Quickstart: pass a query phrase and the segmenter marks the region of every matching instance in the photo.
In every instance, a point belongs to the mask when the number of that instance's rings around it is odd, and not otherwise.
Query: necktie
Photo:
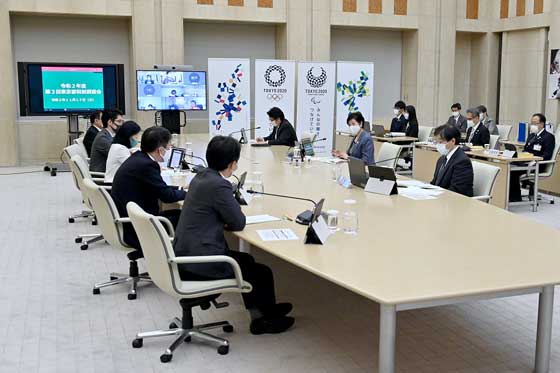
[[[436,180],[436,185],[439,185],[444,174],[445,169],[447,161],[447,157],[445,157],[443,162],[440,168],[439,168]]]
[[[468,141],[470,143],[471,143],[473,136],[474,138],[475,128],[473,127],[472,126],[470,135]]]

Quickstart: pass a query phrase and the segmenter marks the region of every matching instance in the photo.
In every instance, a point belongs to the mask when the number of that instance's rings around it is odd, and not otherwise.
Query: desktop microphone
[[[195,154],[190,154],[192,155],[188,155],[191,157],[202,161],[204,165],[204,167],[208,167],[208,166],[205,159],[194,155]]]
[[[393,158],[386,159],[384,160],[376,161],[371,164],[370,163],[370,167],[372,165],[377,165],[379,163],[395,160],[401,159],[401,157],[395,157]]]
[[[246,129],[244,128],[240,129],[242,130],[236,131],[235,131],[229,134],[228,137],[230,137],[234,134],[241,133],[241,138],[239,139],[239,143],[242,144],[243,144],[247,143],[246,136]],[[261,128],[259,125],[258,127],[254,127],[255,130]]]
[[[260,192],[252,190],[247,190],[247,193],[251,194],[255,194],[264,195],[282,198],[305,201],[313,203],[314,207],[316,207],[317,203],[310,199],[298,197],[270,193]],[[305,210],[305,211],[301,213],[297,216],[295,221],[300,224],[305,225],[309,225],[313,216],[313,212],[309,210]]]
[[[180,163],[182,163],[182,169],[186,170],[190,170],[189,169],[194,173],[198,173],[206,168],[204,166],[191,163],[187,161],[184,160]]]

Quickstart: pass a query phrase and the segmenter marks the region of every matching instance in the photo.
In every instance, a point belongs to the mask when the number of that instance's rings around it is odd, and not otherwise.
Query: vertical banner
[[[209,58],[208,61],[209,131],[213,135],[228,135],[233,132],[240,131],[242,128],[249,129],[250,123],[250,63],[249,59],[239,59]],[[241,133],[236,133],[234,137],[239,138]]]
[[[303,134],[316,134],[318,138],[326,138],[326,141],[317,142],[314,146],[316,153],[330,153],[333,146],[334,124],[335,74],[336,69],[334,62],[298,62],[297,122],[297,134],[300,140]]]
[[[552,49],[551,52],[550,66],[548,80],[548,99],[560,99],[560,49]]]
[[[372,122],[373,114],[374,64],[366,62],[349,62],[337,61],[336,106],[336,130],[340,132],[348,132],[346,121],[349,113],[360,111],[363,115],[366,121]]]
[[[275,60],[261,60],[257,59],[255,62],[255,127],[261,126],[260,130],[255,130],[255,137],[261,137],[268,136],[272,130],[270,127],[267,113],[270,108],[277,107],[283,111],[286,119],[293,124],[295,123],[295,109],[294,105],[295,95],[295,61]]]

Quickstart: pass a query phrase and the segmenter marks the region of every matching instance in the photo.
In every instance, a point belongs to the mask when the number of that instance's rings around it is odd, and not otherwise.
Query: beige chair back
[[[499,125],[495,126],[497,127],[499,135],[502,140],[509,140],[509,137],[513,126],[509,125]]]
[[[427,142],[434,128],[432,127],[423,126],[419,126],[418,135],[418,141],[421,142]]]
[[[397,164],[398,158],[402,150],[400,146],[393,144],[385,142],[386,143],[382,143],[381,147],[377,156],[375,160],[376,162],[376,166],[386,167],[395,169]]]
[[[485,163],[473,161],[475,162],[472,162],[474,178],[473,183],[473,198],[477,198],[482,199],[488,202],[490,201],[500,168],[495,166],[490,165]]]
[[[490,139],[489,146],[490,149],[497,149],[498,141],[500,138],[500,136],[498,135],[490,135]]]
[[[83,137],[79,137],[74,140],[74,144],[78,145],[80,147],[80,151],[87,161],[88,158],[87,151],[83,143],[84,138]]]
[[[96,217],[104,239],[114,248],[129,252],[134,250],[123,242],[123,230],[122,223],[117,223],[117,221],[120,217],[119,213],[109,193],[102,187],[96,184],[91,179],[87,178],[83,180],[83,187],[85,194],[89,200]]]
[[[77,155],[81,157],[84,161],[84,162],[88,163],[88,158],[87,153],[84,146],[83,145],[81,146],[77,144],[73,144],[64,148],[63,152],[65,159],[66,157],[69,161],[74,155]]]
[[[89,170],[85,162],[80,155],[75,155],[69,159],[69,163],[70,169],[72,173],[75,184],[77,188],[82,194],[82,199],[85,205],[90,209],[93,209],[86,194],[84,190],[83,182],[87,178],[91,178],[91,175],[89,174]]]

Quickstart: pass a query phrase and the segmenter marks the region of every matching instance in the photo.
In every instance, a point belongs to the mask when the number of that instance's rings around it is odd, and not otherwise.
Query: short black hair
[[[98,110],[92,113],[89,118],[90,122],[90,124],[94,124],[95,120],[100,119],[102,114],[102,111]]]
[[[454,103],[451,107],[451,109],[456,109],[461,110],[462,108],[460,103]]]
[[[272,107],[267,113],[268,116],[274,120],[276,119],[280,119],[282,121],[286,120],[283,112],[280,108],[276,107]]]
[[[227,136],[215,136],[210,141],[207,147],[206,154],[206,158],[208,165],[208,167],[217,171],[223,171],[233,162],[240,159],[241,146],[237,140],[232,137]]]
[[[349,114],[346,122],[348,125],[351,120],[355,120],[359,123],[361,127],[363,127],[365,120],[361,112],[357,111],[358,112],[349,113]]]
[[[461,139],[461,133],[458,128],[452,125],[446,125],[448,124],[436,128],[435,132],[437,137],[438,136],[447,141],[452,141],[450,140],[455,139],[455,144],[457,145],[460,143]]]
[[[113,139],[113,144],[120,144],[130,149],[131,147],[130,138],[140,132],[141,130],[140,126],[134,121],[126,121],[118,130]]]
[[[478,109],[480,113],[487,113],[487,109],[484,105],[480,105],[476,108]]]
[[[533,114],[533,118],[535,116],[539,118],[539,123],[541,123],[546,124],[546,120],[547,120],[545,115],[541,113],[537,113]]]
[[[403,110],[406,108],[406,105],[404,101],[400,100],[395,103],[394,108],[398,109]]]
[[[167,146],[171,139],[171,134],[169,130],[163,127],[158,127],[154,126],[149,128],[144,131],[141,140],[141,150],[146,153],[149,153],[154,151],[160,147],[167,147]]]
[[[120,110],[116,109],[108,109],[103,111],[102,115],[102,119],[103,127],[107,128],[109,120],[114,121],[120,114],[122,117],[123,113]]]

